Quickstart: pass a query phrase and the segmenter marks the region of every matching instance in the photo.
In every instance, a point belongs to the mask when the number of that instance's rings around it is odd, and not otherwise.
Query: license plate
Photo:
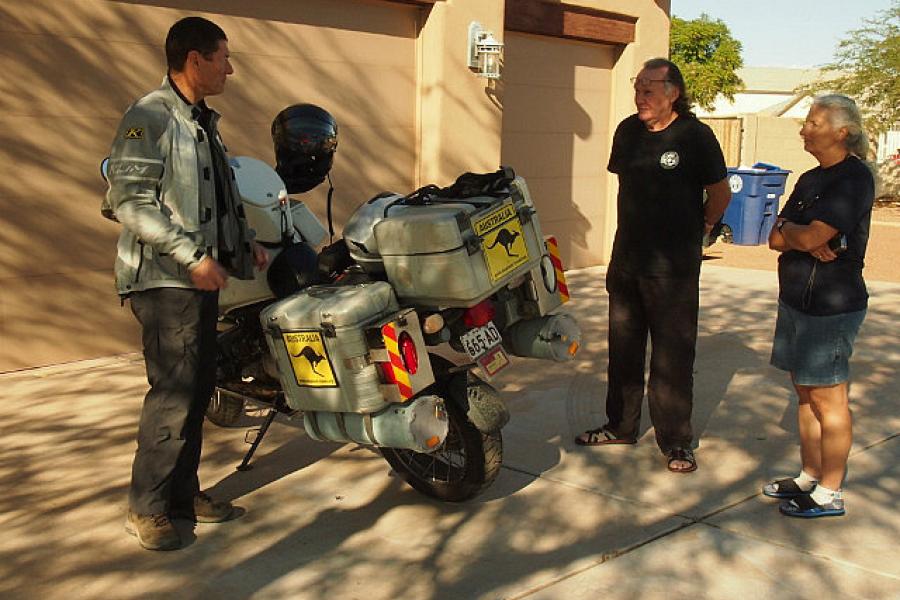
[[[494,347],[499,345],[502,340],[501,336],[497,328],[491,320],[484,326],[475,328],[469,331],[459,338],[467,354],[474,361]]]
[[[509,358],[502,346],[498,345],[488,351],[475,361],[481,368],[486,376],[490,379],[504,368],[510,364]]]

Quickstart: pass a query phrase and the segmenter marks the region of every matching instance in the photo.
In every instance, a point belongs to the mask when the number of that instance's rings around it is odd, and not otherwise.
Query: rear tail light
[[[467,309],[463,316],[463,321],[466,327],[470,329],[483,326],[493,320],[496,312],[492,302],[488,298],[478,304]]]
[[[404,330],[399,337],[398,343],[399,353],[406,371],[411,375],[415,375],[418,370],[418,358],[417,349],[414,341],[409,333]]]

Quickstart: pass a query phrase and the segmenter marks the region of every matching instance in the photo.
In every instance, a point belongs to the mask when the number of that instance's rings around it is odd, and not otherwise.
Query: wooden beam
[[[550,3],[539,0],[506,0],[505,17],[505,30],[605,44],[625,45],[634,41],[636,17],[562,3]]]
[[[421,6],[433,6],[437,2],[441,2],[445,0],[385,0],[383,1],[391,2],[407,4],[411,4]]]

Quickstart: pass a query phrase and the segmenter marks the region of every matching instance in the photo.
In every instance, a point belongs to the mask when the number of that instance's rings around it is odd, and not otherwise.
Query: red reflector
[[[381,362],[377,364],[381,373],[382,379],[384,383],[393,384],[397,383],[393,368],[390,362]]]
[[[415,375],[418,368],[418,360],[417,349],[413,340],[409,333],[405,331],[400,334],[398,342],[398,346],[406,371],[411,375]]]
[[[478,304],[466,310],[463,316],[463,321],[467,328],[481,327],[485,325],[495,317],[495,309],[491,301],[486,299]]]

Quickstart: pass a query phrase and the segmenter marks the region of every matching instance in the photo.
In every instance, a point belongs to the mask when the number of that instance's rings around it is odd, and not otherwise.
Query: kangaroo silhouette
[[[499,243],[504,249],[509,257],[516,257],[519,255],[511,253],[510,249],[516,238],[520,235],[519,232],[511,232],[505,228],[501,228],[496,237],[494,242],[486,248],[490,249],[494,248]]]
[[[291,353],[292,357],[303,357],[309,362],[313,372],[320,377],[324,377],[324,375],[316,370],[317,364],[326,358],[319,354],[310,346],[306,344],[301,351],[295,354]]]

